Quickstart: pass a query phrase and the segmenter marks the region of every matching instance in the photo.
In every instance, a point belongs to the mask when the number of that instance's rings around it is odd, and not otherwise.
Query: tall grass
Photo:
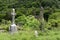
[[[59,32],[55,31],[56,32],[52,31],[41,33],[40,32],[38,37],[35,37],[34,32],[35,31],[19,31],[19,32],[15,34],[11,34],[7,32],[5,33],[0,33],[0,40],[60,40],[60,30]]]

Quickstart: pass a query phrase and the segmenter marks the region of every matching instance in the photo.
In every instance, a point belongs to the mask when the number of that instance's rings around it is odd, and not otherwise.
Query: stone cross
[[[44,17],[44,9],[41,5],[40,11],[40,15],[39,13],[41,25],[40,26],[41,31],[44,32],[44,24],[45,26]]]
[[[12,18],[12,24],[15,24],[15,18],[16,12],[15,14],[15,10],[14,8],[12,14],[11,12]]]
[[[10,27],[9,28],[10,33],[14,33],[17,32],[17,28],[15,22],[15,18],[16,12],[15,14],[15,10],[14,8],[11,14],[12,16],[12,23]]]

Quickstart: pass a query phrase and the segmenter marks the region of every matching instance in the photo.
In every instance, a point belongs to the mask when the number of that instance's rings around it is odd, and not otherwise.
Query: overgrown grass
[[[11,34],[7,32],[5,33],[0,33],[0,40],[60,40],[60,31],[56,32],[58,31],[53,32],[55,31],[42,32],[44,33],[40,32],[39,31],[39,36],[37,37],[35,37],[34,31],[19,31],[19,32],[15,34]]]

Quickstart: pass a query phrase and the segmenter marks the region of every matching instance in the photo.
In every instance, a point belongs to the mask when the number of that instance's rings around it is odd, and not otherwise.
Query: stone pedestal
[[[15,24],[12,24],[9,29],[10,33],[14,33],[17,32],[17,28]]]

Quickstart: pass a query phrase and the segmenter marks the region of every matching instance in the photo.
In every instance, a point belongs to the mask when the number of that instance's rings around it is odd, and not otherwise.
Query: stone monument
[[[10,27],[9,28],[10,33],[14,33],[17,32],[17,28],[15,22],[15,18],[16,12],[15,14],[15,10],[14,8],[11,14],[12,16],[12,23]]]
[[[35,36],[38,37],[38,33],[36,29],[35,32]]]

